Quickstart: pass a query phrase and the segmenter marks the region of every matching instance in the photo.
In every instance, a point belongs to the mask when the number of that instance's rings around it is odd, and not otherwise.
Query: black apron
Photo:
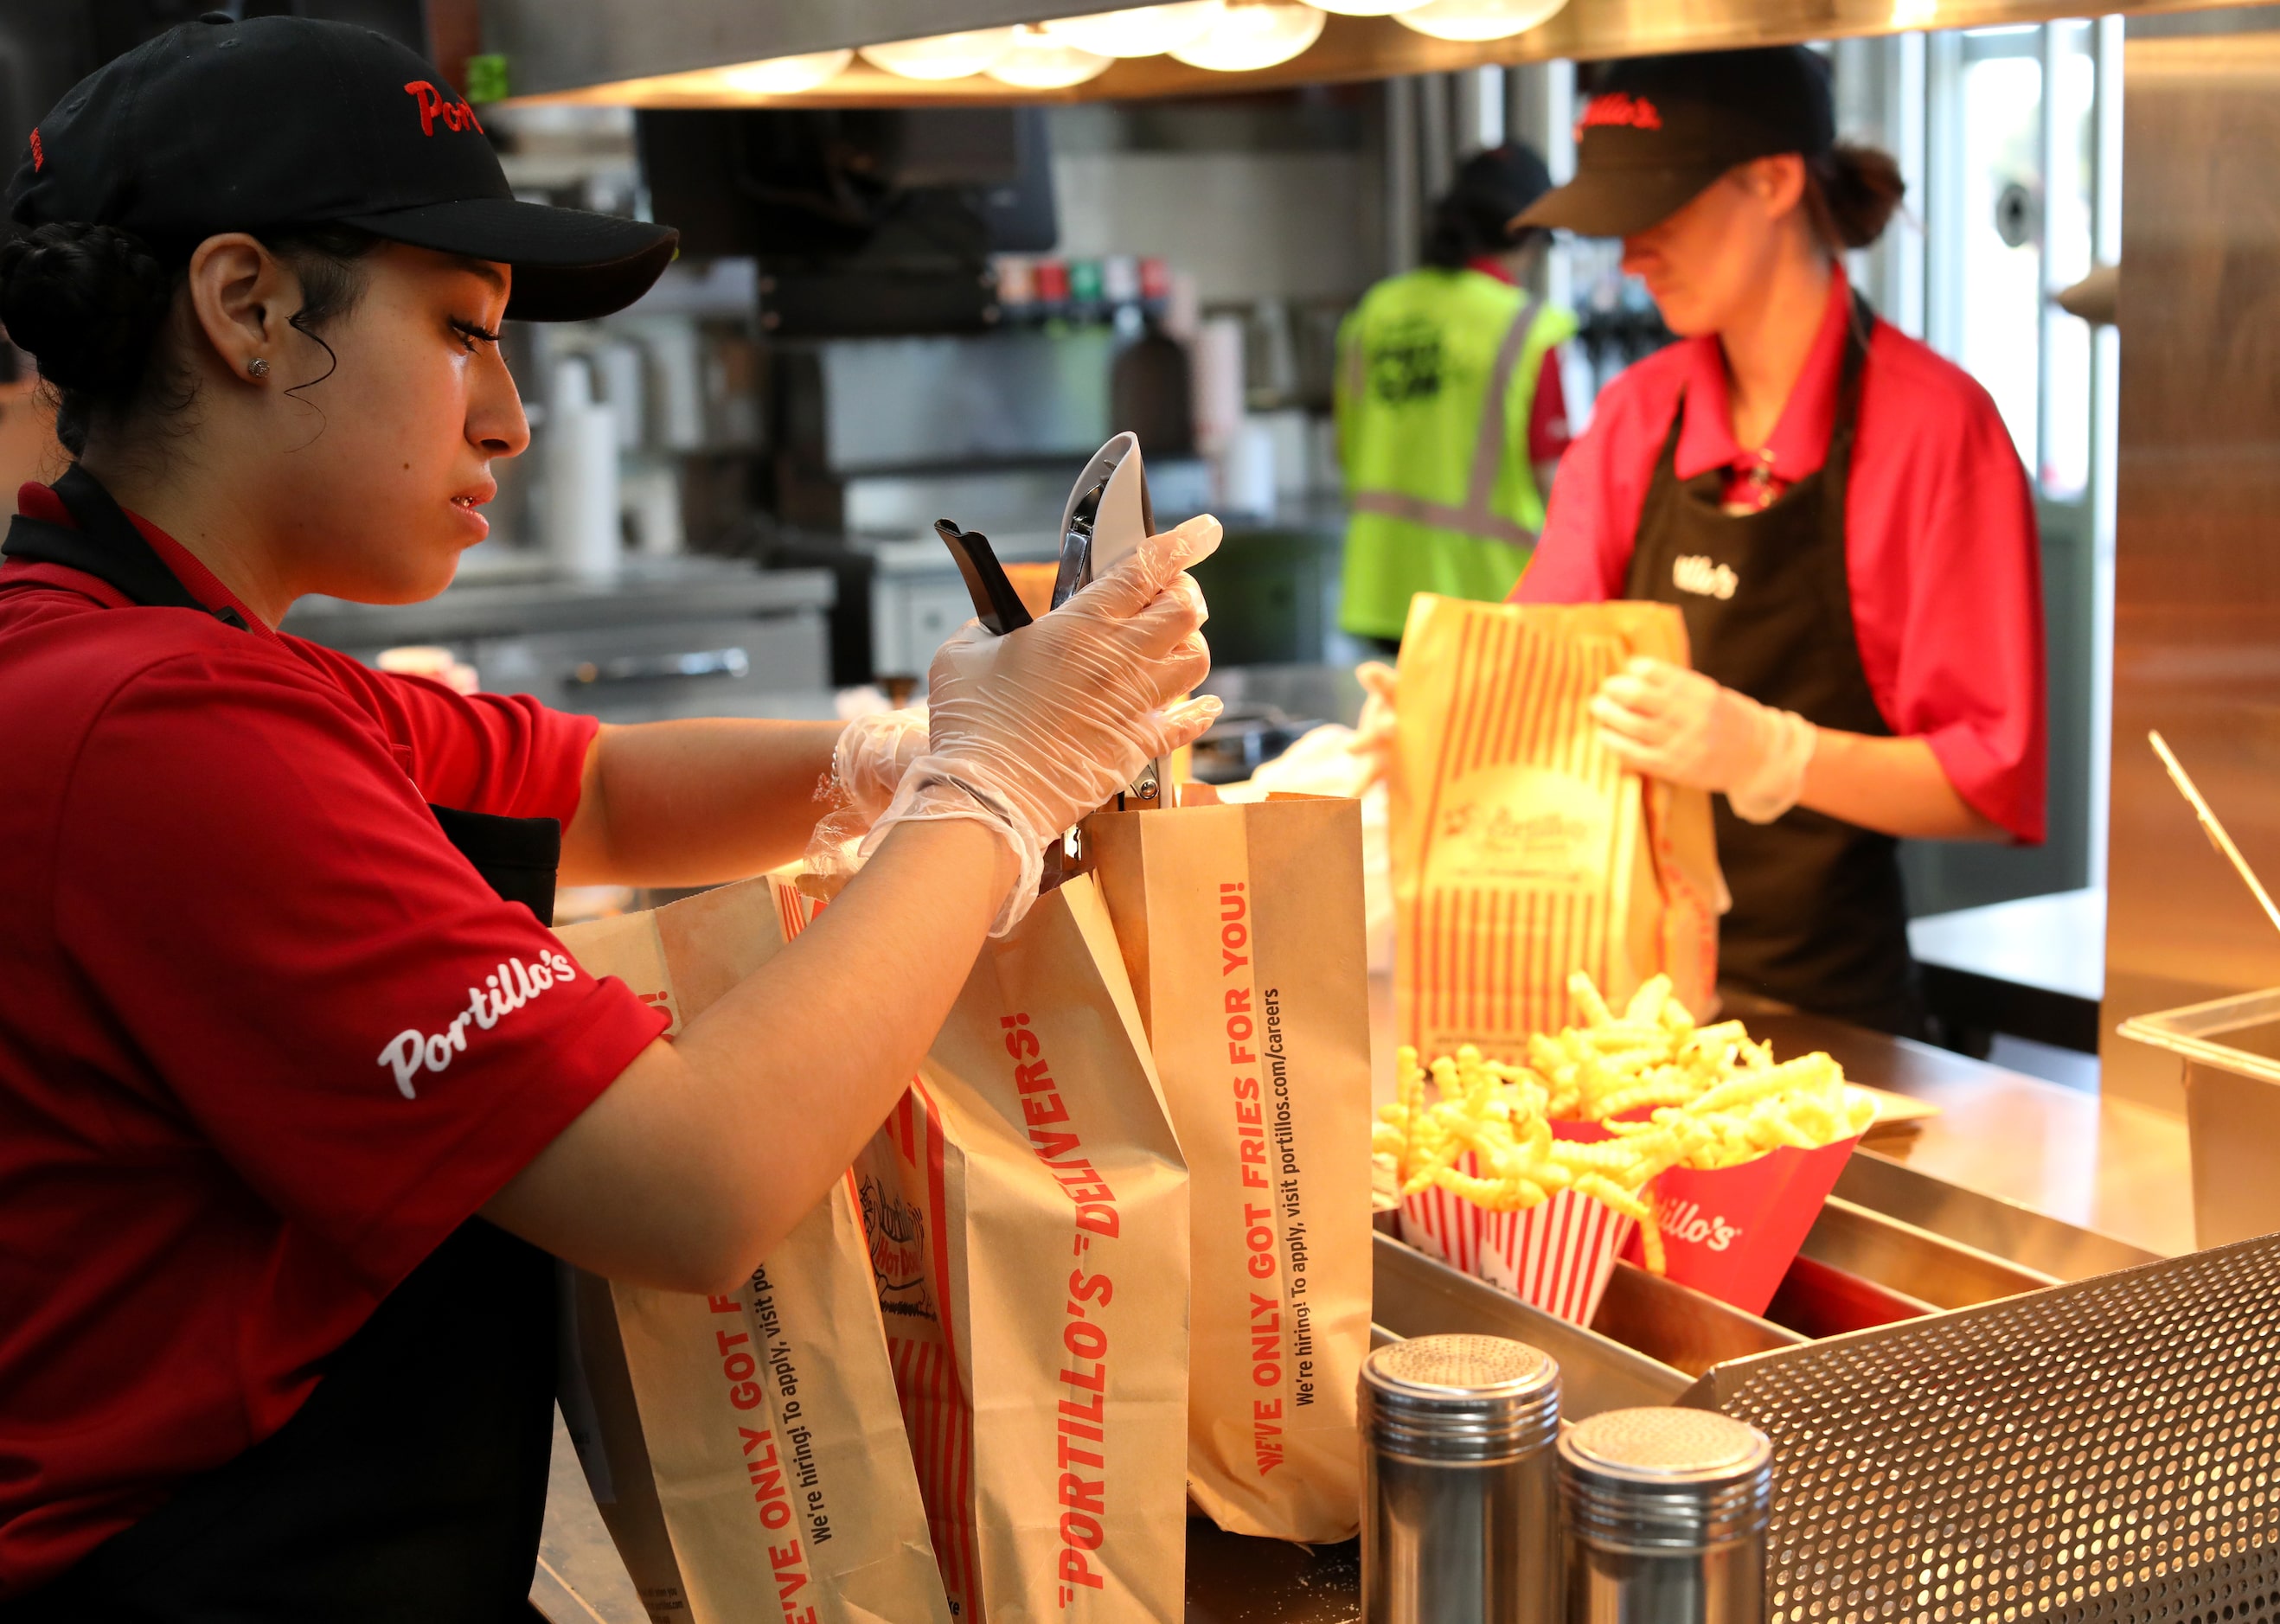
[[[0,1624],[528,1624],[551,1451],[556,1338],[556,1266],[551,1256],[478,1218],[465,1222],[399,1284],[325,1365],[315,1389],[286,1426],[231,1461],[181,1484],[161,1507],[104,1543],[59,1578],[0,1610]],[[0,554],[75,568],[111,584],[137,604],[186,608],[244,627],[235,611],[209,611],[183,587],[94,478],[74,466],[55,487],[80,528],[16,518]],[[561,831],[554,819],[511,819],[434,807],[443,833],[499,895],[550,922]]]
[[[1728,687],[1827,728],[1889,737],[1862,667],[1854,630],[1845,548],[1846,499],[1862,373],[1873,316],[1856,294],[1829,443],[1823,467],[1791,486],[1764,510],[1737,514],[1724,512],[1725,467],[1680,481],[1674,465],[1686,408],[1681,396],[1645,500],[1623,596],[1676,604],[1684,615],[1694,667]],[[1799,806],[1768,826],[1740,820],[1722,796],[1714,797],[1717,851],[1734,902],[1720,929],[1721,985],[1883,1030],[1916,1035],[1922,1020],[1895,839]]]

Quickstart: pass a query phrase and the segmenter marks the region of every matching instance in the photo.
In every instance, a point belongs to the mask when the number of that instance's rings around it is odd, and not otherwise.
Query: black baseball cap
[[[214,12],[171,29],[105,65],[73,89],[30,135],[6,197],[7,219],[24,227],[60,221],[111,225],[158,245],[187,248],[214,234],[341,223],[402,243],[510,266],[514,273],[507,315],[532,320],[584,319],[622,309],[651,287],[674,255],[678,233],[645,222],[517,201],[475,111],[416,52],[375,31],[348,24],[277,15],[238,21]]]
[[[1732,166],[1757,158],[1793,151],[1814,157],[1829,152],[1836,136],[1829,70],[1823,57],[1801,46],[1645,57],[1617,62],[1601,75],[1577,122],[1577,167],[1575,180],[1543,196],[1515,218],[1514,226],[1561,227],[1588,236],[1626,236],[1646,230],[1682,208]]]

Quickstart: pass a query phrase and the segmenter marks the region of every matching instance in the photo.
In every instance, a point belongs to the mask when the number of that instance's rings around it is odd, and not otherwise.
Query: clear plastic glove
[[[1364,789],[1390,778],[1396,743],[1398,673],[1393,666],[1371,660],[1356,666],[1355,674],[1366,692],[1356,730],[1345,747],[1365,763]]]
[[[1814,749],[1816,730],[1793,712],[1769,708],[1698,673],[1647,657],[1637,657],[1605,681],[1589,705],[1602,741],[1628,767],[1686,787],[1724,793],[1737,815],[1752,823],[1770,823],[1797,804]]]
[[[1221,712],[1221,701],[1207,697],[1175,704],[1210,670],[1207,647],[1198,629],[1207,614],[1202,594],[1185,569],[1216,549],[1221,527],[1205,515],[1152,538],[1058,610],[1000,639],[970,622],[936,654],[928,676],[929,747],[907,766],[889,806],[862,844],[865,858],[901,822],[948,818],[982,821],[1000,835],[1017,861],[1019,875],[991,933],[1003,935],[1018,923],[1036,899],[1045,847],[1129,784],[1146,762],[1193,742]]]
[[[833,782],[865,828],[886,810],[908,766],[925,751],[929,742],[928,710],[923,706],[862,716],[849,723],[836,746],[833,758]]]

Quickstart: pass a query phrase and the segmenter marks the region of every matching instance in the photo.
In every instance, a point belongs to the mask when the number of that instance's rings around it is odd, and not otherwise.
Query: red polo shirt
[[[385,675],[246,616],[250,633],[181,608],[136,607],[77,571],[12,561],[0,576],[0,1600],[39,1584],[162,1502],[174,1482],[228,1460],[284,1424],[314,1388],[320,1366],[398,1281],[600,1095],[664,1024],[622,985],[579,974],[526,909],[500,902],[442,836],[428,802],[496,814],[572,818],[594,721],[551,712],[528,697],[462,697],[424,679]],[[169,537],[140,527],[196,596],[215,607],[233,602],[220,583]],[[474,997],[502,973],[531,989],[519,1008]],[[46,488],[27,485],[19,500],[35,516],[70,521]]]
[[[1874,325],[1863,380],[1846,509],[1846,557],[1854,630],[1869,689],[1894,735],[1925,737],[1953,787],[1974,808],[2024,843],[2043,839],[2045,816],[2046,673],[2037,530],[2028,482],[2007,430],[1988,394],[1962,370],[1879,319]],[[1731,432],[1723,358],[1714,336],[1683,340],[1629,367],[1598,396],[1590,427],[1563,458],[1537,551],[1513,596],[1518,603],[1593,603],[1621,596],[1652,467],[1683,394],[1685,416],[1674,460],[1679,479],[1728,468],[1729,501],[1757,506],[1823,465],[1837,408],[1850,288],[1838,269],[1812,353],[1761,454],[1742,450]]]

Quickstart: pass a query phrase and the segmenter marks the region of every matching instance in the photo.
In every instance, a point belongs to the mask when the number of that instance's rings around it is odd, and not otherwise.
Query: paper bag
[[[1491,1058],[1523,1059],[1526,1036],[1567,1024],[1568,974],[1584,969],[1617,1006],[1654,973],[1668,974],[1680,1001],[1698,1016],[1708,1014],[1715,980],[1717,916],[1725,904],[1706,796],[1629,773],[1599,742],[1585,706],[1601,681],[1637,653],[1686,664],[1686,633],[1676,608],[1631,601],[1568,607],[1488,604],[1421,594],[1413,599],[1399,660],[1399,713],[1391,814],[1398,937],[1396,996],[1399,1038],[1429,1059],[1473,1043]]]
[[[909,1446],[902,1427],[851,1176],[842,1180],[735,1292],[704,1297],[577,1277],[572,1315],[580,1333],[566,1366],[582,1374],[585,1390],[565,1397],[593,1418],[601,1448],[582,1453],[604,1516],[654,1620],[699,1624],[851,1624],[951,1618],[930,1545]],[[772,956],[804,920],[801,901],[788,886],[763,879],[705,893],[659,911],[565,928],[562,939],[589,973],[617,975],[673,1017],[673,1033]],[[622,1382],[638,1415],[637,1436],[628,1435]],[[661,1554],[654,1535],[659,1512],[671,1546]]]
[[[1104,888],[1190,1175],[1191,1357],[1188,1441],[1188,1489],[1201,1508],[1228,1531],[1311,1542],[1338,1542],[1358,1531],[1361,1483],[1356,1403],[1360,1363],[1369,1349],[1372,1257],[1369,1211],[1370,1063],[1360,804],[1350,799],[1277,797],[1264,802],[1095,816],[1084,826],[1086,850]]]
[[[988,943],[906,1097],[856,1166],[877,1292],[934,1542],[955,1612],[979,1624],[1181,1620],[1184,1606],[1189,1221],[1186,1167],[1166,1112],[1116,943],[1093,880],[1079,876],[1044,897],[1011,936]]]

